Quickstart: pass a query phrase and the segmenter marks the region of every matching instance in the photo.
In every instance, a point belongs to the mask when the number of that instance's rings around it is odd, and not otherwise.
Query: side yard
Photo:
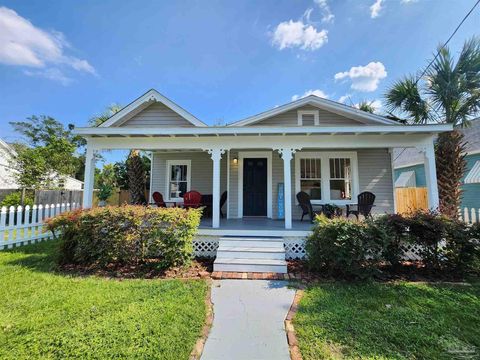
[[[301,352],[304,359],[326,359],[351,358],[374,359],[421,359],[476,358],[480,356],[480,283],[465,285],[431,285],[424,283],[361,283],[357,284],[338,282],[314,285],[306,290],[294,321]]]
[[[2,304],[0,315],[0,359],[45,358],[63,359],[74,358],[136,358],[165,359],[187,359],[199,335],[205,320],[206,311],[204,301],[208,286],[204,280],[113,280],[91,276],[78,277],[55,272],[58,241],[50,241],[38,244],[20,247],[14,250],[0,252],[0,297]]]

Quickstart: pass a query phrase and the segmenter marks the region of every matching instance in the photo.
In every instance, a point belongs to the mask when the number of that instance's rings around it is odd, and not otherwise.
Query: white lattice
[[[300,259],[304,259],[306,254],[305,249],[305,238],[303,237],[284,237],[284,246],[286,254],[286,260]]]
[[[420,256],[421,251],[421,247],[417,245],[411,244],[403,244],[401,247],[404,253],[403,255],[403,259],[406,260],[416,261],[421,260],[421,254]]]
[[[217,249],[219,245],[219,236],[197,235],[193,241],[194,253],[196,257],[202,257],[211,258],[215,257]]]

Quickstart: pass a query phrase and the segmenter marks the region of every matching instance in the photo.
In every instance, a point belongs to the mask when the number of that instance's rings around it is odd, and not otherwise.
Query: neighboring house
[[[14,149],[7,143],[0,138],[0,190],[9,189],[15,190],[20,188],[15,179],[16,170],[12,166],[11,162],[16,153]],[[54,174],[51,175],[52,181],[52,187],[67,190],[82,190],[83,186],[83,182],[74,178],[69,176],[63,177],[60,179]]]
[[[5,189],[17,189],[18,185],[16,182],[14,175],[15,170],[12,168],[11,161],[12,157],[14,154],[14,150],[4,141],[0,138],[0,189],[4,190]]]
[[[464,134],[464,138],[467,143],[466,150],[466,160],[467,164],[461,187],[463,191],[462,208],[475,209],[480,209],[480,118],[470,121],[470,126],[459,130]],[[425,171],[423,163],[422,153],[415,148],[409,148],[405,149],[395,149],[394,165],[395,169],[395,187],[426,187]]]
[[[399,147],[422,147],[427,168],[430,207],[438,207],[433,138],[440,132],[452,130],[450,125],[403,125],[381,116],[370,114],[342,104],[314,96],[309,96],[221,127],[207,125],[181,107],[154,90],[150,90],[117,113],[97,128],[76,128],[75,133],[87,138],[84,207],[92,205],[95,152],[108,149],[143,149],[152,152],[151,192],[159,191],[167,201],[182,203],[182,194],[191,189],[213,197],[212,219],[203,220],[197,237],[214,250],[223,236],[253,236],[257,238],[238,244],[247,246],[246,253],[237,254],[224,248],[234,246],[231,239],[221,247],[223,255],[217,254],[216,268],[255,271],[286,271],[285,264],[265,263],[263,268],[247,256],[258,247],[263,247],[257,236],[279,236],[281,245],[284,241],[287,251],[302,251],[303,241],[310,231],[310,221],[300,222],[301,211],[294,196],[301,190],[308,192],[314,204],[335,204],[341,207],[357,202],[357,195],[365,190],[376,194],[374,212],[379,214],[395,212],[393,177],[392,149]],[[220,222],[220,198],[224,191],[229,192],[223,210],[227,217]],[[225,262],[217,263],[219,259],[227,257]]]

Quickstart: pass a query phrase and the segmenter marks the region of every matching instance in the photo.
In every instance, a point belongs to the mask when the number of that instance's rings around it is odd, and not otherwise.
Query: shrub
[[[312,271],[323,272],[331,276],[338,276],[350,278],[354,277],[365,278],[371,276],[375,270],[375,265],[378,259],[385,232],[378,227],[374,226],[369,222],[358,222],[342,218],[335,218],[329,221],[325,216],[321,215],[316,218],[312,236],[307,237],[306,244],[306,252],[309,266]]]
[[[398,267],[402,261],[403,253],[402,245],[408,241],[408,220],[400,214],[391,214],[380,216],[374,220],[375,225],[385,231],[384,242],[382,248],[382,257],[394,267]]]
[[[186,265],[191,258],[193,251],[193,238],[200,223],[201,211],[196,209],[187,210],[179,208],[151,208],[127,205],[120,207],[106,207],[74,211],[61,214],[47,221],[47,228],[61,238],[60,262],[64,264],[94,265],[105,266],[109,264],[138,264],[154,258],[158,260],[159,267],[164,268]]]
[[[17,191],[9,194],[1,201],[0,206],[1,207],[5,206],[5,207],[9,208],[10,206],[14,206],[16,207],[20,205],[21,205],[21,199],[22,193],[21,191]],[[34,202],[33,198],[27,195],[26,195],[24,199],[24,206],[28,205],[33,206]]]
[[[475,273],[480,272],[480,224],[478,223],[470,226],[463,222],[458,220],[449,220],[446,225],[446,243],[444,251],[446,265],[449,270],[460,274]]]
[[[435,211],[425,210],[419,210],[408,215],[407,219],[410,241],[420,246],[420,254],[426,268],[437,270],[441,268],[443,259],[442,240],[445,240],[447,226],[449,219]]]

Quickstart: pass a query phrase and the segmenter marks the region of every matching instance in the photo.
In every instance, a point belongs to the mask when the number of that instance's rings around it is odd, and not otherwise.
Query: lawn
[[[480,283],[471,286],[453,285],[435,285],[408,283],[383,284],[379,283],[350,284],[336,283],[315,285],[306,290],[294,322],[303,359],[329,359],[346,358],[379,359],[423,359],[480,358]]]
[[[27,246],[8,251],[0,251],[0,298],[3,306],[0,315],[0,359],[47,358],[51,359],[96,358],[187,359],[204,323],[206,312],[204,301],[207,289],[206,281],[196,280],[187,281],[175,280],[113,280],[95,277],[80,277],[65,275],[55,270],[56,241],[50,241]]]

